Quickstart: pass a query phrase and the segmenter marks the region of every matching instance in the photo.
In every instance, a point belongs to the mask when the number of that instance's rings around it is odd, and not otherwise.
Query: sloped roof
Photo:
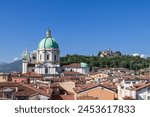
[[[79,63],[71,63],[73,64],[65,65],[62,67],[74,68],[80,68],[81,66],[81,64]]]
[[[81,85],[79,86],[74,88],[74,91],[77,93],[83,92],[94,88],[101,87],[109,90],[115,92],[117,92],[117,87],[115,85],[111,84],[103,84],[89,83],[91,84],[87,84]]]
[[[145,84],[135,89],[136,91],[139,90],[144,89],[142,88],[150,87],[150,83],[146,83],[148,84]]]

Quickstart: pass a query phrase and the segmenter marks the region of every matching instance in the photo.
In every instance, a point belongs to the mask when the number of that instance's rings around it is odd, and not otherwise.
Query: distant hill
[[[0,61],[0,65],[3,65],[8,64],[2,61]]]
[[[16,71],[17,72],[21,72],[22,68],[22,60],[20,60],[10,63],[6,64],[8,63],[2,63],[2,65],[0,61],[0,72],[11,72]]]

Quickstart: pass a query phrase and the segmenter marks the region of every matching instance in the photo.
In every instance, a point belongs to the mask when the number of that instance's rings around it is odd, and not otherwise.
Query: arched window
[[[36,60],[36,56],[33,56],[32,59],[35,60]]]

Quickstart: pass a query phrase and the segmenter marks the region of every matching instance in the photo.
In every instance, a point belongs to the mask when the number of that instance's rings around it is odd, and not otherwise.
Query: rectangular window
[[[136,82],[131,83],[134,84],[136,84]]]
[[[48,68],[45,68],[45,74],[48,74]]]
[[[149,97],[148,95],[147,100],[150,100],[150,96]]]
[[[150,87],[148,87],[148,93],[150,93]]]
[[[146,95],[143,95],[143,99],[146,100]]]
[[[49,60],[49,55],[47,55],[47,60]]]
[[[42,55],[40,55],[40,60],[42,60]]]
[[[126,82],[126,84],[130,84],[130,82]]]
[[[54,61],[58,60],[57,59],[57,56],[55,54],[54,56]]]

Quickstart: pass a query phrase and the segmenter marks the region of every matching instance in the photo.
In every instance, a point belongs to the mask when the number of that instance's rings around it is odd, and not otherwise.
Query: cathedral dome
[[[46,33],[46,38],[42,39],[39,44],[39,49],[52,49],[50,48],[58,49],[59,47],[57,43],[54,38],[51,37],[51,32],[49,29]]]

